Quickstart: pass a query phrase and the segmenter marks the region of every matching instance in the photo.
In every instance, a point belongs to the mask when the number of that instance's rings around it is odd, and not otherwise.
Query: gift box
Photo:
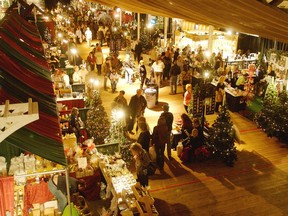
[[[72,134],[66,134],[66,135],[62,137],[64,148],[65,149],[75,148],[75,147],[77,144],[77,139],[74,133]]]

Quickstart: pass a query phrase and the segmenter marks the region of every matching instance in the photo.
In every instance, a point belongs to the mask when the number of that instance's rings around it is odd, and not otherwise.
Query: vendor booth
[[[15,174],[26,174],[33,171],[18,166],[17,170],[20,172],[9,175],[11,168],[11,159],[25,152],[34,154],[46,160],[57,163],[60,166],[66,166],[66,160],[61,137],[55,98],[50,73],[47,62],[44,56],[44,52],[41,39],[36,26],[28,22],[16,12],[11,11],[4,18],[5,22],[1,22],[0,39],[0,50],[1,56],[0,63],[2,67],[0,79],[0,101],[8,101],[1,109],[4,115],[3,116],[1,111],[1,129],[0,135],[1,139],[0,148],[0,153],[2,157],[2,163],[6,169],[1,173],[0,180],[0,194],[5,194],[5,199],[0,199],[0,215],[24,215],[25,193],[24,186],[18,187],[13,176]],[[26,125],[22,122],[26,115],[33,114],[33,103],[26,108],[22,103],[27,103],[28,98],[38,103],[39,115],[34,121]],[[14,124],[5,125],[6,124],[2,119],[10,119]],[[5,133],[11,129],[14,133]],[[46,184],[39,183],[39,188]]]
[[[209,50],[211,53],[214,52],[216,53],[221,52],[223,57],[225,58],[233,56],[236,52],[238,39],[238,34],[230,32],[226,32],[213,29],[209,31],[209,26],[202,25],[190,22],[184,21],[181,23],[182,27],[182,31],[175,31],[175,43],[177,47],[183,48],[189,44],[192,51],[196,51],[201,45],[202,50]],[[211,40],[211,44],[209,44],[209,40]]]

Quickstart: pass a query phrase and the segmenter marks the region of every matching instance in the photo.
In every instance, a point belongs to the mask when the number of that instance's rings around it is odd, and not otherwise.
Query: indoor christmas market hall
[[[287,215],[288,147],[288,38],[279,31],[274,40],[269,31],[259,29],[259,37],[247,25],[233,24],[240,31],[227,34],[228,25],[217,25],[222,20],[212,16],[203,24],[189,15],[186,19],[168,6],[163,7],[163,14],[157,10],[159,1],[155,0],[155,15],[149,15],[144,3],[131,2],[130,11],[124,11],[125,3],[109,7],[93,1],[61,1],[53,6],[45,0],[26,2],[21,0],[11,3],[7,0],[1,5],[7,11],[0,14],[0,216],[79,216],[125,216],[206,216]],[[253,1],[253,5],[285,18],[287,25],[288,16],[282,7],[266,9],[262,1]],[[184,19],[167,18],[168,8],[172,9],[170,17],[177,15]],[[180,1],[184,4],[194,9],[191,4]],[[147,8],[154,9],[148,2]]]

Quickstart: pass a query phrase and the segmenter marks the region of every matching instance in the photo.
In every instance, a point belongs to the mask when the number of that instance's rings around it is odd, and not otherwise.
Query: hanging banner
[[[203,100],[201,100],[198,98],[193,98],[193,112],[192,110],[193,117],[201,117],[203,113]]]
[[[115,46],[116,51],[121,51],[121,39],[117,39],[116,42],[116,48]]]
[[[210,97],[212,98],[206,98],[206,115],[209,115],[214,114],[215,104],[215,96]]]

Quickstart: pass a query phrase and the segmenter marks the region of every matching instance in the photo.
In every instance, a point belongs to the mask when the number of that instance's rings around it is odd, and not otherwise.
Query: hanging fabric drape
[[[2,216],[6,215],[6,211],[9,211],[11,214],[14,210],[14,177],[0,177],[0,192],[1,196],[0,203],[0,215]]]
[[[64,165],[66,165],[66,160],[64,152],[55,97],[48,64],[45,56],[39,33],[35,25],[29,23],[15,12],[11,12],[3,18],[0,24],[0,93],[0,102],[3,103],[8,100],[12,103],[26,103],[29,98],[38,103],[39,113],[39,120],[31,123],[21,128],[2,141],[0,144],[0,155],[7,154],[8,146],[15,147],[20,149],[40,156],[54,162]],[[1,148],[6,149],[3,152]]]

